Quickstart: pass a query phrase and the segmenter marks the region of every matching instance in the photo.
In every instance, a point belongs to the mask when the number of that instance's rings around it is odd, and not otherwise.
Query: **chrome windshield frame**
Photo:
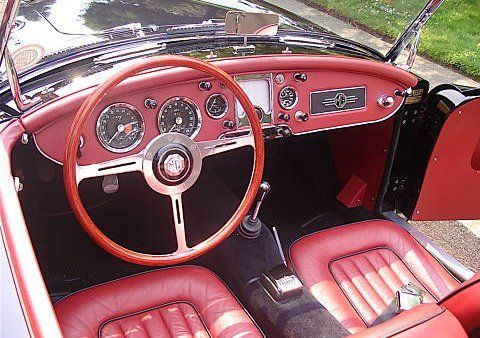
[[[23,112],[42,101],[38,98],[32,100],[25,97],[21,94],[21,90],[17,72],[12,57],[7,48],[7,44],[12,28],[14,19],[20,4],[20,0],[6,0],[0,26],[0,63],[4,57],[6,72],[11,92],[18,109]]]
[[[438,9],[443,4],[444,0],[429,0],[420,12],[401,35],[395,42],[385,57],[387,63],[397,64],[396,62],[406,48],[410,45],[410,51],[406,63],[403,68],[410,69],[414,63],[420,36],[422,30],[428,21]]]
[[[3,10],[2,17],[0,24],[0,62],[4,54],[11,31],[14,18],[20,4],[20,0],[4,0],[5,2]]]

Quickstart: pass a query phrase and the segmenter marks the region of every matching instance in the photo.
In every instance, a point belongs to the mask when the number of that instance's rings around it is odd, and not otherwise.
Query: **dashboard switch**
[[[307,81],[307,77],[308,78],[306,74],[304,73],[295,73],[294,76],[295,80],[302,82],[303,82]]]
[[[413,91],[412,88],[408,88],[402,91],[403,90],[395,90],[395,93],[393,93],[397,96],[404,97],[406,97],[412,94]]]
[[[223,122],[223,126],[227,129],[233,130],[234,129],[236,125],[235,122],[234,122],[230,120],[226,120]]]
[[[288,122],[290,119],[290,115],[287,113],[279,113],[278,115],[278,119],[284,121],[284,122]]]
[[[382,95],[378,100],[377,102],[379,106],[380,106],[383,108],[389,108],[393,106],[395,102],[395,100],[392,96],[388,95]]]
[[[201,81],[198,85],[199,89],[203,91],[208,91],[212,89],[212,86],[211,82],[207,81]]]
[[[277,127],[277,133],[279,136],[280,137],[287,138],[291,136],[292,134],[289,128],[287,127],[283,128],[281,127]]]
[[[154,99],[150,98],[146,98],[148,99],[145,99],[144,104],[147,109],[153,109],[157,108],[158,104],[158,102]]]
[[[307,116],[309,115],[302,111],[297,111],[295,114],[295,119],[300,122],[305,122],[307,121],[309,117]]]

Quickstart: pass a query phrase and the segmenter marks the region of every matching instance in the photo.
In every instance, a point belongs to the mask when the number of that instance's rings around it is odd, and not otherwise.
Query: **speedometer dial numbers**
[[[158,128],[161,133],[175,132],[184,134],[192,138],[194,138],[199,132],[202,123],[200,112],[196,104],[191,100],[185,97],[175,97],[166,101],[160,109],[158,119]]]
[[[97,121],[96,130],[97,137],[102,146],[111,151],[117,153],[122,153],[130,151],[140,143],[143,137],[145,129],[143,118],[142,116],[136,108],[126,103],[115,103],[104,109],[100,114]]]

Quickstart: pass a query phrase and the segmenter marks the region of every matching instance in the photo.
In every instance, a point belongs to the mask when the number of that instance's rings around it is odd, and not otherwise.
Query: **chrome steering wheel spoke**
[[[223,138],[210,141],[196,142],[200,150],[202,158],[221,153],[240,148],[248,146],[255,148],[253,134],[248,134],[250,135],[244,136],[227,138]]]
[[[183,208],[182,197],[182,193],[178,194],[174,194],[170,195],[172,204],[172,209],[174,221],[175,231],[177,243],[177,249],[174,253],[182,253],[188,251],[190,248],[187,246],[186,239]]]
[[[89,178],[104,176],[137,171],[143,171],[142,165],[144,156],[142,151],[140,153],[96,164],[84,165],[76,165],[76,178],[77,186],[83,180]]]

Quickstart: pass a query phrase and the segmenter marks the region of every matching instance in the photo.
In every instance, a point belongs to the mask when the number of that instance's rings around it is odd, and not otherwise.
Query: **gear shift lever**
[[[254,239],[260,234],[262,223],[258,218],[259,211],[264,200],[270,190],[270,184],[264,180],[260,185],[257,195],[256,199],[255,206],[251,215],[247,215],[242,222],[238,230],[242,237],[249,239]]]
[[[269,192],[271,188],[269,183],[265,181],[263,181],[260,185],[257,195],[255,208],[250,218],[250,221],[254,223],[258,222],[258,214],[262,205],[263,201]]]

